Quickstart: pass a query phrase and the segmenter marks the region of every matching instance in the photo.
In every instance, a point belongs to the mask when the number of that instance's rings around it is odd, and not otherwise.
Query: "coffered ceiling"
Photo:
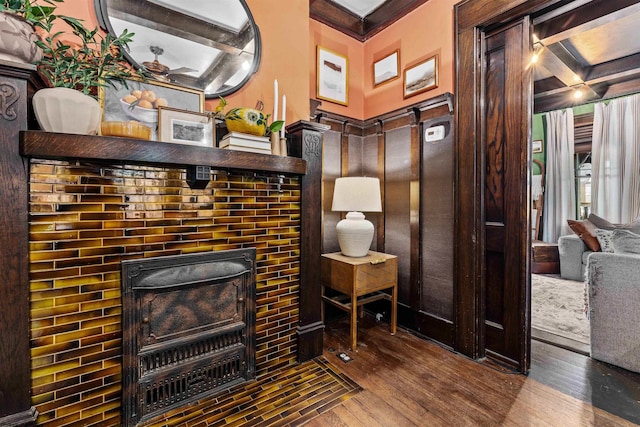
[[[640,0],[576,0],[556,2],[553,8],[539,11],[532,19],[534,27],[534,47],[540,59],[534,66],[534,111],[539,112],[568,107],[568,106],[640,92]],[[310,17],[338,30],[360,41],[366,40],[429,0],[310,0]],[[575,98],[574,94],[580,90],[582,98]]]

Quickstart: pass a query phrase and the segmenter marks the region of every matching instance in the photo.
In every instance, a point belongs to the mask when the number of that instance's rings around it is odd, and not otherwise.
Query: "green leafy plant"
[[[124,30],[117,38],[110,34],[102,35],[97,27],[92,30],[85,28],[79,20],[64,20],[71,26],[73,34],[80,40],[79,46],[73,46],[69,43],[62,41],[60,37],[64,32],[51,33],[53,22],[50,18],[43,27],[47,32],[47,36],[42,40],[35,43],[44,51],[44,58],[37,64],[40,72],[50,83],[54,87],[64,87],[79,90],[85,94],[97,97],[99,87],[104,87],[113,81],[125,82],[126,79],[140,78],[144,79],[144,70],[133,70],[126,62],[124,53],[134,34]]]
[[[8,11],[20,16],[37,28],[41,29],[45,36],[36,42],[37,46],[43,50],[44,57],[36,63],[40,72],[49,82],[52,87],[64,87],[78,90],[95,98],[98,96],[98,88],[106,86],[113,81],[125,82],[126,79],[145,79],[145,70],[133,70],[127,62],[124,53],[134,34],[125,30],[117,37],[110,34],[103,35],[97,27],[91,30],[85,27],[82,20],[56,13],[57,4],[65,0],[40,0],[37,4],[30,0],[1,0],[0,11]],[[68,33],[64,31],[52,32],[54,25],[59,22],[67,23],[78,42],[71,44],[61,37]]]
[[[42,0],[38,5],[29,0],[3,0],[0,3],[0,11],[5,11],[14,13],[23,18],[28,22],[37,27],[43,28],[43,24],[52,16],[56,8],[55,3],[60,3],[65,0]]]
[[[51,13],[45,20],[41,22],[41,26],[47,35],[41,40],[35,43],[44,51],[44,57],[37,64],[39,71],[50,83],[54,87],[64,87],[78,90],[95,98],[98,96],[98,88],[106,86],[114,81],[126,83],[126,79],[145,79],[145,70],[134,70],[126,61],[124,53],[134,34],[125,30],[117,37],[110,34],[103,35],[97,27],[91,30],[87,29],[80,20]],[[52,32],[53,26],[56,19],[61,19],[71,27],[72,32],[80,42],[76,46],[61,39],[65,31]]]

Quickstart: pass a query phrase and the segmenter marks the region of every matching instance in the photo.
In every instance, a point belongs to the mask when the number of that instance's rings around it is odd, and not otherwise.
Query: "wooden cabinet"
[[[398,269],[397,256],[378,252],[370,251],[367,256],[356,258],[344,256],[340,253],[323,254],[321,259],[322,297],[325,303],[330,303],[344,311],[350,313],[351,349],[356,350],[358,306],[362,315],[362,306],[367,303],[383,299],[391,301],[391,333],[395,335],[396,329],[397,293],[397,285]],[[326,286],[340,293],[340,295],[334,297],[324,296],[324,290]],[[380,291],[391,289],[391,295]]]

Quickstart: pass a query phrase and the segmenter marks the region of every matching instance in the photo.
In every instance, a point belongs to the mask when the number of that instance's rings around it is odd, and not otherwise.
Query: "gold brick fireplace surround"
[[[216,172],[205,190],[190,189],[185,183],[185,170],[125,165],[108,166],[88,163],[32,160],[30,166],[29,203],[31,355],[32,403],[39,413],[37,425],[58,426],[75,423],[119,426],[121,413],[121,337],[120,260],[249,247],[257,248],[256,331],[256,367],[258,377],[296,362],[296,328],[298,321],[298,297],[300,250],[300,181],[298,177],[283,177],[274,173],[248,174]]]

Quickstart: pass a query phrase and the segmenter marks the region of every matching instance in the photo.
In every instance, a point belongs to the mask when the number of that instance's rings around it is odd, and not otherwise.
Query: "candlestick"
[[[274,106],[273,113],[272,122],[277,121],[278,113],[278,83],[277,79],[275,80],[274,81]]]
[[[286,108],[286,95],[283,95],[282,100],[282,118],[283,124],[280,132],[280,136],[281,138],[285,138],[285,134]]]

